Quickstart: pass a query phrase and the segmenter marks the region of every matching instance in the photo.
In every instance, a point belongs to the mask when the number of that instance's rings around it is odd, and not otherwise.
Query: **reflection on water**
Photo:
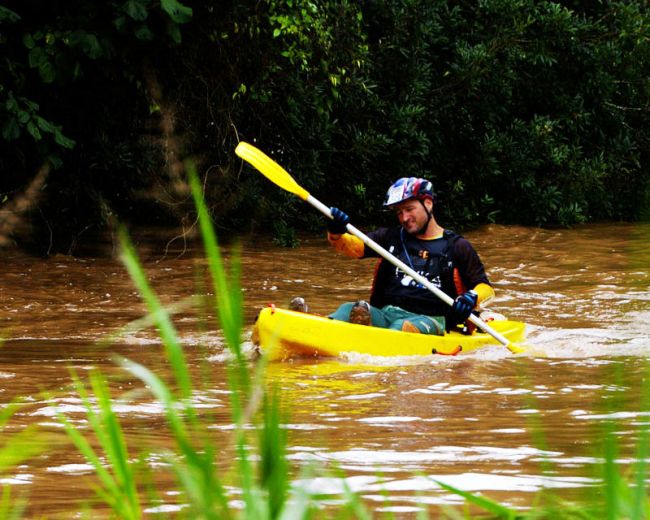
[[[422,507],[459,503],[459,499],[436,486],[437,480],[522,507],[530,506],[534,494],[542,488],[560,488],[565,497],[574,499],[593,483],[603,456],[599,446],[606,420],[616,420],[621,465],[631,465],[640,428],[650,422],[641,405],[650,341],[650,225],[588,225],[568,231],[491,226],[466,234],[480,252],[497,292],[496,311],[528,323],[528,342],[537,356],[513,356],[500,345],[457,357],[372,358],[351,354],[334,361],[297,361],[269,366],[267,381],[280,387],[288,414],[289,457],[297,463],[326,471],[296,484],[327,494],[339,493],[344,482],[335,468],[345,469],[345,483],[378,510],[408,515]],[[5,435],[34,422],[52,434],[53,450],[23,465],[2,481],[29,491],[31,513],[56,517],[76,508],[91,469],[68,443],[54,415],[61,410],[77,425],[85,425],[84,411],[71,384],[70,367],[80,375],[95,367],[114,377],[116,408],[132,447],[152,451],[169,445],[160,406],[113,363],[115,353],[143,364],[163,377],[169,375],[155,331],[134,329],[108,348],[94,343],[142,316],[145,310],[119,262],[113,259],[79,259],[64,257],[41,260],[6,251],[0,278],[0,335],[5,341],[0,353],[0,389],[5,403],[22,396],[27,403],[5,429]],[[242,258],[246,324],[251,325],[259,309],[269,303],[284,305],[295,295],[305,296],[314,312],[326,314],[345,301],[366,298],[374,264],[337,256],[321,237],[305,237],[297,250],[281,249],[266,241],[244,242]],[[198,407],[213,419],[213,431],[227,446],[232,430],[224,364],[226,357],[210,306],[192,305],[188,298],[206,293],[205,266],[198,246],[177,258],[163,257],[161,248],[143,243],[140,248],[149,278],[166,305],[177,306],[176,320],[197,386],[204,389],[193,396]],[[165,467],[154,453],[147,461],[153,467]],[[172,494],[174,487],[171,474],[162,479]]]

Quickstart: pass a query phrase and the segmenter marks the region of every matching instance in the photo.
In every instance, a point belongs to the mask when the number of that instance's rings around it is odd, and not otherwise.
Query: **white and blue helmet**
[[[389,207],[411,199],[416,199],[422,201],[428,198],[435,202],[435,195],[432,183],[426,179],[413,177],[405,177],[399,179],[388,189],[383,206]]]

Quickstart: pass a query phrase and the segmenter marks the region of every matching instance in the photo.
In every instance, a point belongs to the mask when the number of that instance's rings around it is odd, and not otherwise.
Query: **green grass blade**
[[[99,420],[95,426],[96,435],[102,440],[102,446],[114,473],[115,478],[120,489],[122,498],[130,510],[135,514],[141,510],[140,506],[138,492],[132,467],[129,461],[129,456],[121,426],[113,409],[110,393],[105,380],[101,374],[96,372],[91,375],[91,384],[100,408]]]
[[[253,470],[250,460],[246,437],[242,425],[237,425],[237,449],[239,476],[241,484],[242,499],[245,505],[246,517],[253,519],[261,517],[262,501],[259,495],[259,489],[255,486],[255,482]]]
[[[160,378],[144,366],[127,359],[120,359],[119,364],[146,384],[154,396],[162,403],[167,421],[179,451],[185,461],[186,467],[171,459],[176,471],[183,484],[184,489],[187,495],[192,498],[194,505],[201,504],[198,508],[208,518],[226,518],[230,516],[228,503],[225,491],[214,470],[214,455],[212,450],[206,447],[200,454],[193,447],[191,441],[191,435],[183,421],[180,408],[171,391]],[[220,515],[216,514],[214,505],[220,507]]]
[[[4,485],[2,492],[2,496],[0,499],[0,517],[4,520],[18,520],[25,517],[25,512],[28,502],[24,497],[14,498],[12,496],[12,485]]]
[[[508,519],[515,519],[518,515],[517,511],[502,505],[490,499],[458,489],[450,485],[434,479],[432,479],[435,483],[444,489],[462,497],[472,504],[477,506],[495,515],[499,518]]]
[[[97,412],[92,399],[83,383],[74,373],[72,375],[75,387],[83,402],[88,422],[93,430],[106,457],[107,463],[105,464],[84,435],[61,413],[57,411],[57,415],[69,437],[88,463],[92,465],[102,485],[95,491],[120,517],[128,519],[138,519],[142,517],[142,513],[137,489],[121,428],[112,408],[112,404],[105,381],[100,373],[96,372],[91,375],[91,384],[94,391],[94,397],[99,406]]]
[[[185,494],[189,499],[190,512],[186,517],[193,518],[202,518],[218,520],[227,520],[233,517],[229,507],[227,494],[214,472],[214,461],[202,458],[189,464],[185,461],[179,461],[175,455],[168,458],[168,462],[171,464]]]
[[[6,424],[16,411],[19,407],[18,401],[13,401],[8,403],[4,408],[0,409],[0,428],[5,426]]]
[[[45,452],[52,447],[53,437],[43,432],[35,425],[30,425],[23,429],[10,435],[0,448],[0,473],[9,470],[31,458]],[[22,403],[18,399],[8,403],[4,408],[0,409],[0,429],[5,427],[14,414],[19,410]]]
[[[146,303],[155,322],[164,344],[168,358],[184,401],[188,403],[192,394],[191,380],[186,360],[175,329],[170,319],[169,315],[148,283],[146,276],[138,260],[137,255],[128,237],[124,228],[120,228],[120,241],[122,249],[121,258],[138,290]],[[193,418],[192,408],[188,406],[186,410],[189,416]]]
[[[640,428],[635,467],[635,488],[633,496],[633,501],[630,516],[631,520],[640,520],[648,517],[650,506],[646,487],[647,465],[647,460],[649,453],[649,426],[646,418]],[[646,363],[644,370],[643,386],[641,392],[642,398],[641,411],[647,413],[650,409],[650,390],[648,382],[649,380],[650,364]]]
[[[314,504],[313,495],[304,485],[297,486],[292,485],[291,491],[291,501],[286,502],[280,515],[278,516],[279,520],[300,520],[313,517],[311,513],[318,507]],[[308,463],[300,468],[300,473],[298,477],[298,482],[305,482],[314,478],[315,472],[315,467],[314,463]]]
[[[90,443],[68,419],[59,412],[57,412],[59,421],[63,425],[66,432],[74,444],[89,464],[93,467],[98,478],[103,487],[96,493],[103,497],[104,501],[122,518],[131,518],[128,511],[125,510],[119,498],[119,487],[110,473],[104,466],[101,460],[92,447]]]
[[[282,426],[279,392],[277,388],[273,388],[271,395],[265,394],[263,408],[263,427],[260,434],[260,478],[260,484],[267,492],[269,513],[271,518],[277,518],[282,510],[287,497],[289,486],[289,469],[287,461],[287,435]]]
[[[343,492],[345,499],[344,507],[352,516],[356,520],[372,520],[372,516],[361,500],[358,494],[351,490],[346,479],[342,477],[343,488]]]
[[[191,162],[187,162],[186,167],[191,189],[198,215],[199,224],[208,262],[209,269],[215,288],[215,296],[218,300],[218,314],[226,341],[238,358],[241,354],[240,335],[242,324],[242,302],[241,291],[235,282],[229,282],[218,245],[215,231],[203,197],[203,191],[195,167]],[[239,274],[239,268],[235,265],[235,272],[231,273],[231,280],[239,280],[234,276]]]
[[[172,392],[167,385],[151,371],[145,367],[137,363],[127,359],[122,358],[117,360],[121,366],[145,383],[153,395],[160,401],[163,406],[169,426],[171,427],[174,438],[185,451],[190,445],[189,440],[190,436],[180,414]]]
[[[137,319],[101,338],[97,342],[98,346],[106,347],[117,342],[124,337],[152,327],[157,323],[152,314],[148,314],[138,319]],[[172,315],[183,312],[196,307],[200,303],[203,298],[196,295],[192,295],[181,300],[164,306],[165,311],[168,315]]]
[[[229,383],[232,390],[231,399],[233,409],[234,423],[240,424],[243,411],[243,400],[250,390],[250,380],[247,366],[241,350],[241,333],[243,321],[242,310],[242,293],[239,283],[240,268],[239,254],[235,253],[232,259],[230,281],[227,275],[222,255],[219,248],[215,230],[203,197],[203,191],[194,164],[188,161],[186,165],[189,182],[197,211],[199,225],[208,263],[209,270],[214,286],[215,302],[220,325],[228,347],[235,356],[235,365],[228,367]]]
[[[604,484],[606,516],[609,520],[615,520],[619,518],[619,513],[621,501],[619,499],[619,493],[621,486],[620,477],[616,461],[618,450],[617,445],[613,431],[613,425],[608,423],[607,430],[605,437],[605,447]]]
[[[47,451],[51,448],[51,436],[39,431],[38,427],[34,425],[29,425],[24,429],[11,435],[4,443],[0,449],[0,472],[4,472],[20,464],[29,459]]]

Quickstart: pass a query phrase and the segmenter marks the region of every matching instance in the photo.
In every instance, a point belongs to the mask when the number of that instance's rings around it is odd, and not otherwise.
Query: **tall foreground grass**
[[[142,381],[164,409],[165,419],[173,441],[173,448],[162,453],[163,458],[173,470],[180,495],[177,501],[181,506],[174,516],[200,519],[245,518],[258,519],[294,516],[305,517],[311,505],[305,499],[292,502],[290,514],[286,508],[290,477],[284,449],[286,445],[285,431],[280,427],[282,421],[277,395],[272,392],[265,392],[262,383],[263,361],[252,367],[241,349],[242,311],[241,292],[238,283],[240,265],[236,256],[228,274],[202,196],[200,184],[194,170],[190,168],[190,183],[196,206],[215,297],[213,304],[231,356],[227,370],[234,432],[232,454],[233,468],[225,473],[228,484],[216,469],[223,466],[223,448],[215,444],[208,422],[198,414],[193,402],[195,389],[179,337],[168,313],[149,284],[132,245],[125,231],[120,232],[122,259],[133,281],[146,303],[161,339],[172,376],[170,381],[165,381],[146,367],[127,359],[117,360],[124,369]],[[99,448],[93,448],[85,433],[73,426],[65,417],[60,417],[75,444],[95,470],[99,479],[98,497],[120,518],[134,519],[142,518],[145,510],[162,503],[157,489],[143,489],[137,483],[145,461],[129,453],[119,421],[112,407],[108,386],[100,373],[90,376],[90,392],[78,378],[76,386],[86,406],[86,413]],[[252,450],[247,427],[257,416],[259,410],[262,417],[256,449]],[[227,489],[234,485],[240,489],[237,501]]]
[[[175,491],[173,518],[210,519],[292,519],[332,517],[337,518],[371,518],[375,517],[358,496],[346,489],[339,504],[323,510],[318,497],[292,484],[295,474],[305,480],[316,474],[316,468],[291,468],[287,456],[287,436],[278,393],[263,383],[264,357],[253,364],[241,349],[242,315],[241,291],[238,282],[240,267],[237,254],[227,268],[221,255],[196,174],[190,165],[189,174],[212,284],[213,306],[230,353],[227,370],[234,430],[228,446],[216,445],[209,419],[193,404],[197,391],[179,337],[168,312],[150,285],[126,232],[121,230],[122,259],[135,285],[147,304],[152,322],[157,327],[171,375],[165,378],[146,367],[128,359],[118,358],[117,362],[130,374],[141,381],[162,407],[171,443],[170,447],[155,453],[135,453],[129,445],[114,408],[109,379],[95,371],[85,380],[73,375],[76,390],[84,404],[88,427],[83,429],[75,425],[62,413],[59,418],[75,446],[93,468],[97,477],[96,500],[80,507],[90,518],[109,509],[116,518],[140,519],[154,512],[164,517],[164,490],[157,487],[155,473],[148,461],[153,454],[162,459],[173,472]],[[615,427],[611,424],[606,434],[602,486],[597,488],[590,504],[573,506],[547,493],[531,510],[519,511],[480,495],[465,492],[438,481],[442,488],[462,496],[478,515],[493,518],[623,518],[644,519],[650,510],[645,486],[648,439],[647,427],[642,431],[635,473],[623,476],[617,464]],[[43,442],[32,442],[35,433],[29,428],[0,448],[0,472],[47,448]],[[0,501],[0,518],[21,518],[26,502],[12,498],[7,491]],[[450,508],[442,513],[449,518],[467,518],[469,513]],[[0,416],[0,424],[11,416],[12,408],[7,408]],[[543,443],[543,433],[540,425],[537,431],[538,443]],[[427,512],[420,512],[418,518],[427,518]]]

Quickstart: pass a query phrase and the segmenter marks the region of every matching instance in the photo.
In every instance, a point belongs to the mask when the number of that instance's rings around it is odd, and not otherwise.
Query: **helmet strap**
[[[416,234],[417,235],[423,234],[426,229],[428,226],[433,216],[433,206],[431,211],[429,211],[424,203],[424,199],[418,199],[422,205],[427,215],[427,220],[423,225],[418,231]]]

